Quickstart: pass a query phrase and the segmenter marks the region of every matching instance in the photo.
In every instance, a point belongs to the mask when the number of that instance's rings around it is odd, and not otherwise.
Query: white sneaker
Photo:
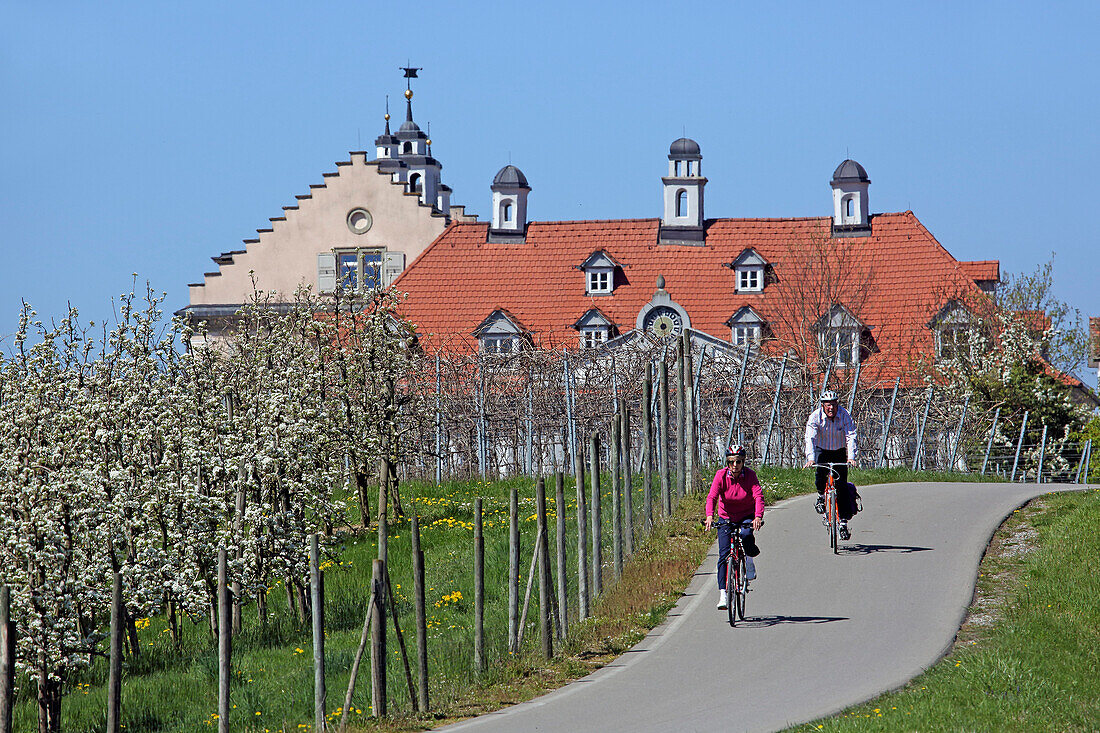
[[[750,557],[746,557],[746,581],[750,581],[755,580],[757,576],[756,571],[754,560]]]
[[[728,595],[725,589],[720,590],[719,599],[717,606],[718,609],[723,609],[723,610],[728,608]]]

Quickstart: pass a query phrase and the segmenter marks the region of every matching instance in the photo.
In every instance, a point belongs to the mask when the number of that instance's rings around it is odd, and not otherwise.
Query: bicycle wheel
[[[728,620],[731,627],[735,625],[736,620],[735,599],[737,596],[737,585],[739,577],[738,572],[738,564],[736,554],[731,546],[731,551],[728,557],[726,583]]]
[[[736,610],[738,619],[743,621],[745,618],[745,613],[747,597],[747,578],[746,563],[744,555],[739,553],[738,558],[736,605]]]
[[[830,548],[833,550],[834,554],[838,554],[837,529],[837,511],[835,493],[835,489],[829,489],[826,493],[826,511],[827,523],[830,541]]]

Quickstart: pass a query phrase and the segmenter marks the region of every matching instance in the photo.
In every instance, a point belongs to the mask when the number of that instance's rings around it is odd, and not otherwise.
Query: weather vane
[[[411,91],[411,78],[418,78],[417,73],[418,71],[422,70],[422,67],[414,67],[408,66],[406,67],[400,67],[404,73],[404,77],[407,81],[407,90],[406,97],[408,98],[412,96]]]

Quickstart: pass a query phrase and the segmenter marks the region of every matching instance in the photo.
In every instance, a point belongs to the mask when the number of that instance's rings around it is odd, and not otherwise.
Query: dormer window
[[[861,339],[865,326],[850,313],[844,306],[836,305],[818,321],[818,333],[820,352],[823,359],[837,367],[846,367],[853,366],[861,360]]]
[[[975,353],[976,329],[973,317],[967,308],[957,301],[949,301],[928,325],[935,333],[936,357],[941,360],[960,359],[969,360],[973,358]]]
[[[509,335],[486,335],[481,338],[481,349],[482,353],[491,354],[510,354],[519,351],[519,341],[517,337]]]
[[[755,310],[748,306],[744,306],[726,321],[726,325],[731,328],[731,342],[734,346],[743,347],[747,344],[752,345],[759,345],[767,333],[767,326],[764,320]]]
[[[746,248],[735,260],[726,266],[734,270],[735,279],[734,290],[739,293],[747,293],[762,292],[765,284],[765,273],[768,263],[761,255],[751,248]]]
[[[736,270],[737,278],[736,292],[758,292],[762,290],[763,272],[763,267],[743,267]]]
[[[587,288],[588,294],[610,294],[612,291],[612,270],[603,268],[599,269],[592,269],[587,271]]]
[[[826,360],[831,360],[836,367],[845,367],[852,366],[859,361],[859,331],[854,328],[830,328],[821,333],[820,338],[822,354]]]
[[[605,343],[608,339],[608,329],[605,327],[589,327],[581,330],[581,348],[595,348]]]
[[[496,309],[474,331],[474,335],[479,341],[481,353],[487,354],[504,355],[516,353],[530,342],[530,333],[511,313],[503,309]]]
[[[620,268],[619,263],[606,252],[602,250],[598,250],[591,255],[577,267],[585,273],[585,295],[612,295],[615,287],[616,270]]]
[[[594,348],[604,345],[617,331],[615,324],[611,322],[609,318],[597,308],[590,309],[572,325],[580,333],[579,344],[581,348]]]

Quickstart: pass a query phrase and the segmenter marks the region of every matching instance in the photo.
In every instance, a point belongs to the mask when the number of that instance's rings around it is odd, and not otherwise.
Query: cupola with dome
[[[870,236],[871,230],[868,197],[870,180],[864,167],[853,159],[845,159],[836,168],[830,183],[833,194],[833,207],[832,234],[837,237],[855,237]]]
[[[508,164],[499,170],[495,176],[491,187],[492,195],[492,218],[488,235],[489,241],[500,242],[524,241],[526,232],[527,218],[527,197],[530,191],[527,179],[521,170],[512,164]]]
[[[701,172],[701,151],[698,142],[682,136],[671,144],[668,156],[669,165],[668,175],[662,178],[663,188],[663,214],[661,223],[660,244],[703,244],[705,239],[704,216],[704,187],[707,181]]]

